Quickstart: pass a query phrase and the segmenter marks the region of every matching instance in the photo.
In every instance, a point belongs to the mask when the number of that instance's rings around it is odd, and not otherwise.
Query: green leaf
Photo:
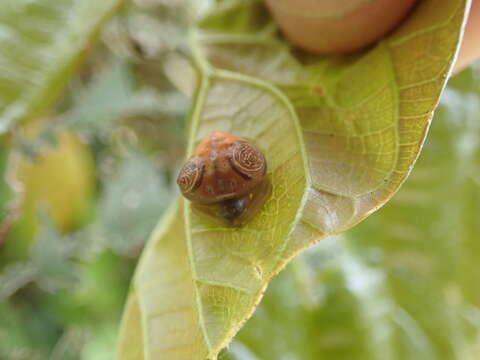
[[[298,115],[303,132],[312,182],[300,229],[311,234],[310,239],[349,228],[390,198],[407,176],[421,148],[432,114],[444,85],[458,46],[458,38],[464,18],[466,2],[453,0],[439,4],[435,1],[423,1],[403,24],[386,39],[369,51],[348,57],[315,59],[308,55],[296,58],[291,55],[289,47],[275,38],[270,22],[253,21],[244,25],[243,33],[239,34],[238,25],[233,20],[231,32],[219,33],[215,25],[210,30],[210,19],[204,20],[201,38],[207,60],[218,67],[240,72],[263,79],[277,86],[288,96]],[[247,2],[236,6],[240,17],[247,10],[254,14],[260,12],[259,3]],[[218,13],[211,17],[218,23]]]
[[[147,246],[149,250],[144,252],[136,274],[137,279],[128,300],[120,333],[120,339],[117,359],[142,360],[161,351],[162,355],[180,359],[195,358],[196,353],[205,355],[207,350],[201,341],[201,331],[197,321],[196,302],[192,284],[192,278],[188,259],[183,217],[183,206],[179,205],[170,210],[152,236]],[[189,343],[186,347],[178,346],[177,342],[183,337],[182,333],[188,335],[183,338]],[[182,295],[178,297],[164,296],[163,290]],[[161,326],[166,319],[170,326]]]
[[[258,310],[236,338],[240,345],[231,348],[230,356],[238,360],[237,349],[246,348],[253,355],[252,359],[275,360],[288,353],[292,359],[313,360],[320,359],[357,360],[386,359],[477,359],[480,325],[480,294],[478,284],[480,273],[478,262],[480,251],[478,214],[480,201],[480,126],[478,119],[480,108],[480,90],[473,80],[480,72],[473,73],[471,69],[453,79],[452,84],[444,94],[443,100],[434,120],[431,133],[424,150],[409,180],[385,208],[342,236],[329,239],[305,253],[275,279]]]
[[[163,225],[173,230],[152,235],[150,250],[146,250],[140,265],[134,285],[138,295],[144,328],[146,357],[154,359],[169,352],[171,358],[184,359],[213,357],[225,346],[244,320],[246,314],[253,310],[265,288],[266,282],[283,261],[283,249],[300,205],[305,181],[305,171],[299,133],[293,113],[279,92],[251,79],[224,73],[206,82],[197,94],[199,107],[193,112],[201,111],[201,115],[194,115],[193,120],[211,119],[198,123],[198,135],[192,131],[192,136],[201,138],[211,127],[210,123],[217,120],[212,111],[223,108],[218,92],[235,99],[251,117],[246,119],[238,112],[238,124],[232,122],[230,131],[252,139],[262,148],[266,150],[273,195],[256,218],[243,228],[222,228],[204,218],[186,204],[185,212],[177,210],[174,223]],[[161,276],[170,266],[178,272],[188,272],[182,279],[186,282],[181,290],[178,279],[170,280]],[[281,130],[276,137],[270,136],[266,130],[275,125]],[[255,122],[267,109],[271,115],[269,121]],[[187,331],[186,343],[179,344],[179,334]],[[182,302],[176,297],[169,298],[166,293],[181,294]],[[260,95],[261,107],[251,106]],[[177,317],[173,324],[164,325],[171,317]],[[185,233],[184,215],[189,225]],[[243,123],[242,119],[249,120],[248,127]],[[183,304],[188,298],[190,303]]]
[[[139,303],[125,317],[124,328],[130,328],[129,317],[136,313],[134,326],[142,325],[145,359],[215,359],[253,312],[270,280],[296,254],[327,235],[342,231],[354,225],[387,201],[399,187],[410,171],[423,143],[429,122],[453,63],[468,3],[462,0],[439,1],[422,1],[406,21],[386,39],[370,50],[344,58],[318,58],[306,55],[294,57],[287,46],[275,37],[275,30],[260,4],[252,1],[235,3],[233,7],[223,7],[204,21],[191,40],[199,80],[190,117],[189,153],[210,130],[222,130],[251,139],[264,151],[268,162],[272,193],[259,214],[248,224],[240,228],[224,228],[203,218],[186,202],[160,232],[153,235],[143,257],[133,284],[133,299]],[[142,344],[129,342],[129,346],[140,349]],[[125,347],[128,339],[123,336],[120,347]]]
[[[139,303],[138,296],[136,293],[131,293],[127,301],[124,312],[119,337],[119,345],[117,351],[117,359],[140,360],[144,360],[144,337],[142,325],[142,314]]]
[[[22,1],[8,0],[3,3],[0,18],[0,133],[6,132],[16,122],[25,120],[41,112],[54,98],[68,79],[71,72],[81,56],[91,44],[100,26],[114,11],[120,4],[122,0],[67,0],[63,1],[51,0]]]

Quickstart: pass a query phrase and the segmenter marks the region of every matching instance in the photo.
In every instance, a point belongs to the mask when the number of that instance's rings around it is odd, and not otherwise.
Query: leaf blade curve
[[[291,55],[289,46],[276,39],[267,18],[264,22],[245,22],[239,32],[237,21],[230,21],[237,26],[231,33],[227,25],[221,33],[216,25],[211,28],[208,19],[204,20],[202,42],[205,56],[216,66],[258,77],[277,85],[288,97],[299,117],[304,136],[312,182],[302,219],[292,236],[304,238],[291,248],[291,256],[301,249],[329,234],[346,230],[383,205],[398,189],[408,175],[418,155],[427,133],[431,118],[451,69],[456,53],[469,2],[465,1],[440,2],[435,0],[427,0],[421,2],[407,20],[388,37],[373,48],[362,53],[340,58],[328,57],[315,58],[304,54],[298,59]],[[257,2],[247,2],[239,5],[238,13],[257,14],[261,11]],[[218,13],[212,17],[218,23]],[[261,36],[253,35],[256,30]]]
[[[480,249],[480,244],[477,239],[480,225],[476,219],[480,198],[479,176],[480,165],[478,135],[480,131],[477,114],[480,109],[480,88],[471,81],[476,73],[470,69],[451,80],[443,96],[424,150],[408,181],[382,211],[370,217],[350,231],[305,252],[273,281],[258,311],[235,338],[255,357],[263,359],[278,359],[285,351],[303,359],[336,358],[393,359],[414,358],[431,359],[474,358],[478,351],[478,324],[471,327],[470,316],[459,315],[467,309],[479,309],[480,301],[476,284],[479,270],[476,265]],[[284,341],[292,327],[301,328],[302,336]],[[232,358],[242,358],[237,346],[223,353],[233,352]],[[267,347],[263,345],[273,338],[275,344]],[[468,146],[464,148],[460,139],[467,140]],[[290,296],[293,288],[299,296]]]
[[[264,151],[268,165],[268,174],[272,188],[272,195],[258,215],[250,222],[240,228],[224,228],[203,217],[187,203],[185,215],[190,262],[197,295],[198,307],[201,311],[200,317],[206,325],[203,329],[206,342],[209,348],[209,357],[214,358],[239,329],[240,325],[250,316],[264,291],[268,281],[278,269],[278,264],[283,262],[280,251],[292,225],[296,220],[297,211],[302,205],[306,176],[303,150],[301,144],[301,136],[295,115],[277,90],[258,81],[226,72],[217,71],[212,74],[202,108],[198,115],[198,126],[191,143],[196,143],[214,128],[227,131],[252,140]],[[267,131],[274,123],[279,133],[273,136]],[[289,204],[282,207],[280,203]]]
[[[138,308],[129,308],[124,316],[124,330],[131,326],[144,334],[145,359],[155,359],[160,356],[175,359],[196,359],[215,358],[220,351],[230,340],[253,311],[262,295],[269,280],[284,263],[280,249],[296,219],[298,210],[303,204],[303,193],[306,183],[304,156],[301,145],[301,134],[293,112],[285,103],[285,98],[274,89],[246,77],[219,71],[207,77],[197,93],[196,107],[192,112],[193,143],[201,139],[213,127],[228,131],[253,140],[266,154],[268,165],[268,175],[271,179],[272,195],[258,216],[242,228],[226,228],[201,215],[186,202],[180,201],[182,205],[169,216],[152,236],[138,267],[131,303],[138,300]],[[128,336],[121,335],[119,359],[135,359],[122,350],[125,343],[129,341]],[[142,329],[138,329],[138,321],[128,320],[136,311],[141,313]],[[266,131],[274,123],[280,132],[274,138]],[[181,300],[169,297],[170,292],[178,295]],[[169,269],[175,269],[176,274],[172,274]],[[186,275],[180,279],[178,273]],[[255,106],[256,101],[263,106]]]
[[[447,78],[457,50],[468,1],[454,0],[440,4],[434,0],[424,0],[405,23],[389,37],[370,50],[344,58],[313,58],[305,54],[299,59],[292,56],[288,47],[276,38],[268,19],[255,17],[258,2],[243,2],[237,10],[214,14],[211,29],[207,19],[202,25],[202,33],[194,41],[197,70],[200,78],[190,124],[189,153],[210,130],[222,130],[253,139],[266,154],[274,193],[257,217],[241,229],[225,229],[202,217],[186,202],[183,223],[176,225],[177,241],[186,242],[186,248],[196,312],[195,339],[202,345],[192,359],[215,358],[253,312],[268,282],[297,253],[326,236],[349,228],[377,209],[393,195],[410,172],[425,138],[431,116]],[[414,56],[419,46],[431,50],[425,61]],[[225,14],[242,17],[238,21],[231,19],[232,29],[229,33],[229,22],[221,19]],[[145,332],[152,332],[143,322]],[[276,104],[274,112],[269,104]]]

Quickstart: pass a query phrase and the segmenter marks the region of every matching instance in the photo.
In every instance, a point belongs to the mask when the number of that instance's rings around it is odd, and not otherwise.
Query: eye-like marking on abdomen
[[[260,191],[254,190],[266,187],[258,187],[266,178],[267,163],[264,155],[256,146],[247,140],[234,135],[218,131],[212,131],[199,144],[194,153],[187,161],[181,170],[177,179],[178,184],[183,195],[193,203],[203,206],[217,205],[224,209],[218,213],[226,219],[231,220],[238,215],[243,214],[248,210],[249,204],[254,204],[258,205],[258,201],[245,200],[247,196],[249,200]]]
[[[252,144],[243,141],[241,142],[236,142],[231,145],[230,154],[230,161],[235,170],[242,175],[252,179],[262,178],[265,174],[266,170],[266,161],[264,155]]]
[[[205,163],[201,157],[197,155],[194,155],[186,162],[180,171],[177,181],[181,191],[185,194],[194,192],[201,184],[205,167]]]

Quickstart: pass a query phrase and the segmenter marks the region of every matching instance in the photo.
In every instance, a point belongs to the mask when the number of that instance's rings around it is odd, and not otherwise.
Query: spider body
[[[265,179],[267,167],[266,160],[262,152],[254,145],[246,139],[221,131],[212,131],[198,145],[191,157],[186,161],[179,174],[177,182],[183,195],[193,203],[201,206],[218,205],[221,209],[221,216],[229,220],[237,218],[245,212],[252,200],[254,191]]]

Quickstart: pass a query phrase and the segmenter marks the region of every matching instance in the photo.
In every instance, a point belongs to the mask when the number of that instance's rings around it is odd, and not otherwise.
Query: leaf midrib
[[[281,254],[286,247],[291,233],[296,227],[297,223],[301,220],[304,207],[308,197],[308,190],[312,184],[311,180],[304,139],[299,120],[293,106],[287,97],[275,86],[262,80],[242,74],[215,68],[208,63],[200,48],[199,33],[191,29],[190,36],[193,64],[199,75],[199,84],[192,101],[194,105],[188,119],[190,127],[187,156],[189,156],[193,151],[201,117],[201,113],[211,82],[216,79],[230,80],[249,84],[269,93],[285,106],[293,120],[297,135],[304,167],[305,181],[304,194],[302,198],[294,220],[290,225],[290,230],[286,236]],[[202,313],[202,306],[197,284],[198,280],[193,255],[191,225],[190,219],[191,209],[190,203],[185,200],[184,212],[186,237],[189,263],[197,308],[197,314],[201,330],[208,352],[208,357],[213,359],[219,351],[227,345],[230,340],[240,329],[245,321],[253,314],[258,300],[264,292],[271,278],[279,272],[287,262],[284,260],[277,263],[272,274],[268,277],[263,278],[262,286],[253,294],[249,292],[255,300],[250,312],[244,315],[242,321],[225,334],[221,343],[213,347],[208,337]],[[228,287],[228,284],[215,283],[219,286]]]

